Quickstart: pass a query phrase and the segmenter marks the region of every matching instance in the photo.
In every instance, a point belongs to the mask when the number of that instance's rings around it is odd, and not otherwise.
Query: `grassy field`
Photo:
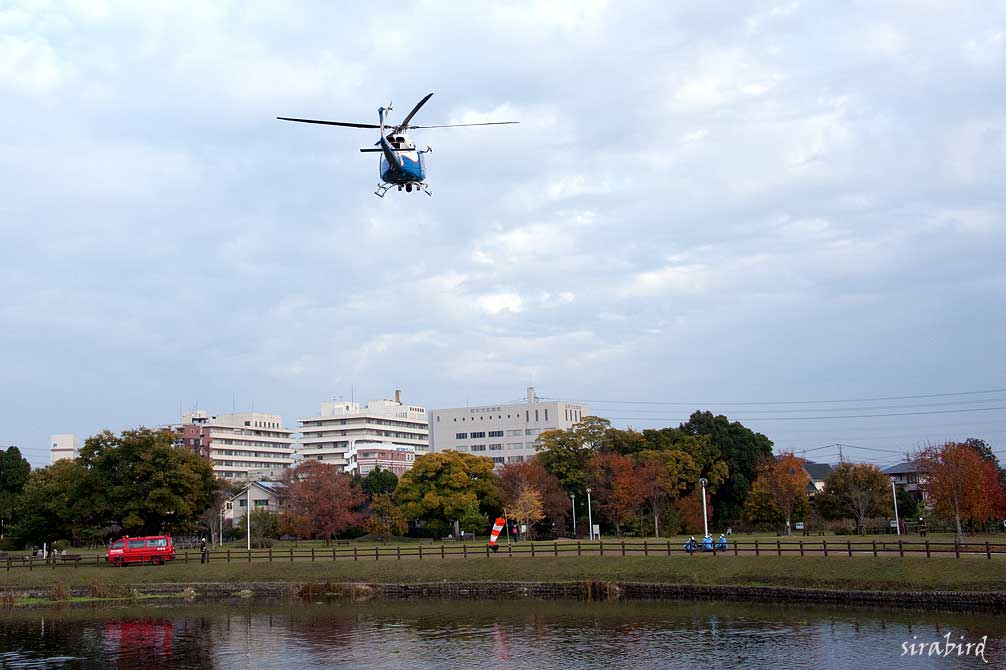
[[[671,557],[640,556],[614,557],[583,556],[541,557],[505,557],[437,560],[389,560],[250,563],[174,564],[117,569],[102,567],[16,569],[0,573],[0,592],[10,589],[88,587],[98,584],[110,589],[147,583],[252,582],[367,582],[390,583],[515,581],[564,582],[596,581],[712,585],[763,586],[876,590],[947,590],[1006,591],[1006,563],[1000,559],[989,561],[975,556],[953,561],[869,556],[840,557],[752,556],[675,555]]]

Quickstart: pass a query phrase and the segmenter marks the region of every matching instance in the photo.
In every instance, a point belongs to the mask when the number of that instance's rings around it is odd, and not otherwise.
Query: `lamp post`
[[[707,510],[706,505],[706,487],[709,481],[705,478],[700,478],[699,482],[702,488],[702,507],[703,511],[704,533],[704,537],[709,534],[708,531]]]
[[[591,540],[594,539],[594,528],[592,522],[591,490],[590,488],[587,488],[586,491],[588,499],[588,515],[589,535]]]
[[[892,495],[894,503],[894,507],[896,526],[897,535],[901,536],[900,535],[900,522],[897,504],[896,493],[895,481],[895,477],[890,477],[892,489]]]
[[[574,540],[576,537],[576,517],[575,498],[575,494],[571,494],[572,508],[572,528]]]
[[[249,480],[247,491],[246,527],[247,543],[247,550],[251,551],[251,511],[252,507],[251,488],[251,483]]]

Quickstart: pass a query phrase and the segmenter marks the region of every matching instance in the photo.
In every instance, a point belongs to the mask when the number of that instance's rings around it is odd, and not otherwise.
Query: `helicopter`
[[[409,193],[422,191],[433,196],[424,180],[427,176],[424,155],[433,151],[429,146],[424,150],[417,150],[416,145],[405,132],[414,129],[446,128],[497,125],[510,125],[520,123],[515,121],[432,125],[427,126],[409,125],[413,118],[422,106],[433,96],[432,91],[419,101],[403,120],[389,129],[385,124],[388,112],[393,110],[391,103],[378,109],[379,124],[368,124],[287,117],[277,117],[277,120],[365,129],[380,129],[380,138],[373,148],[361,148],[361,152],[382,152],[380,163],[380,182],[374,194],[382,198],[389,190],[396,187],[400,191],[404,190]]]

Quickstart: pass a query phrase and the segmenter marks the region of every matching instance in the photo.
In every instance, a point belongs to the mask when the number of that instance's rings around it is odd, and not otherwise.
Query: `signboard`
[[[796,522],[795,525],[795,529],[798,530],[804,530],[805,526],[804,522]]]
[[[897,528],[898,526],[898,522],[899,521],[891,519],[893,520],[890,520],[889,524],[891,528]]]
[[[594,524],[592,528],[593,537],[595,537],[599,538],[600,536],[600,529],[599,524]]]

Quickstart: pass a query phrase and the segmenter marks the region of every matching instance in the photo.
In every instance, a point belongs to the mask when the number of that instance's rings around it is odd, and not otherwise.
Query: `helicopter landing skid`
[[[379,197],[383,198],[387,192],[396,186],[395,184],[385,183],[378,184],[377,190],[373,193]],[[422,182],[414,182],[409,185],[416,191],[421,190],[432,197],[432,193],[429,189],[427,184]],[[403,190],[403,185],[399,184],[397,187],[399,191]]]

